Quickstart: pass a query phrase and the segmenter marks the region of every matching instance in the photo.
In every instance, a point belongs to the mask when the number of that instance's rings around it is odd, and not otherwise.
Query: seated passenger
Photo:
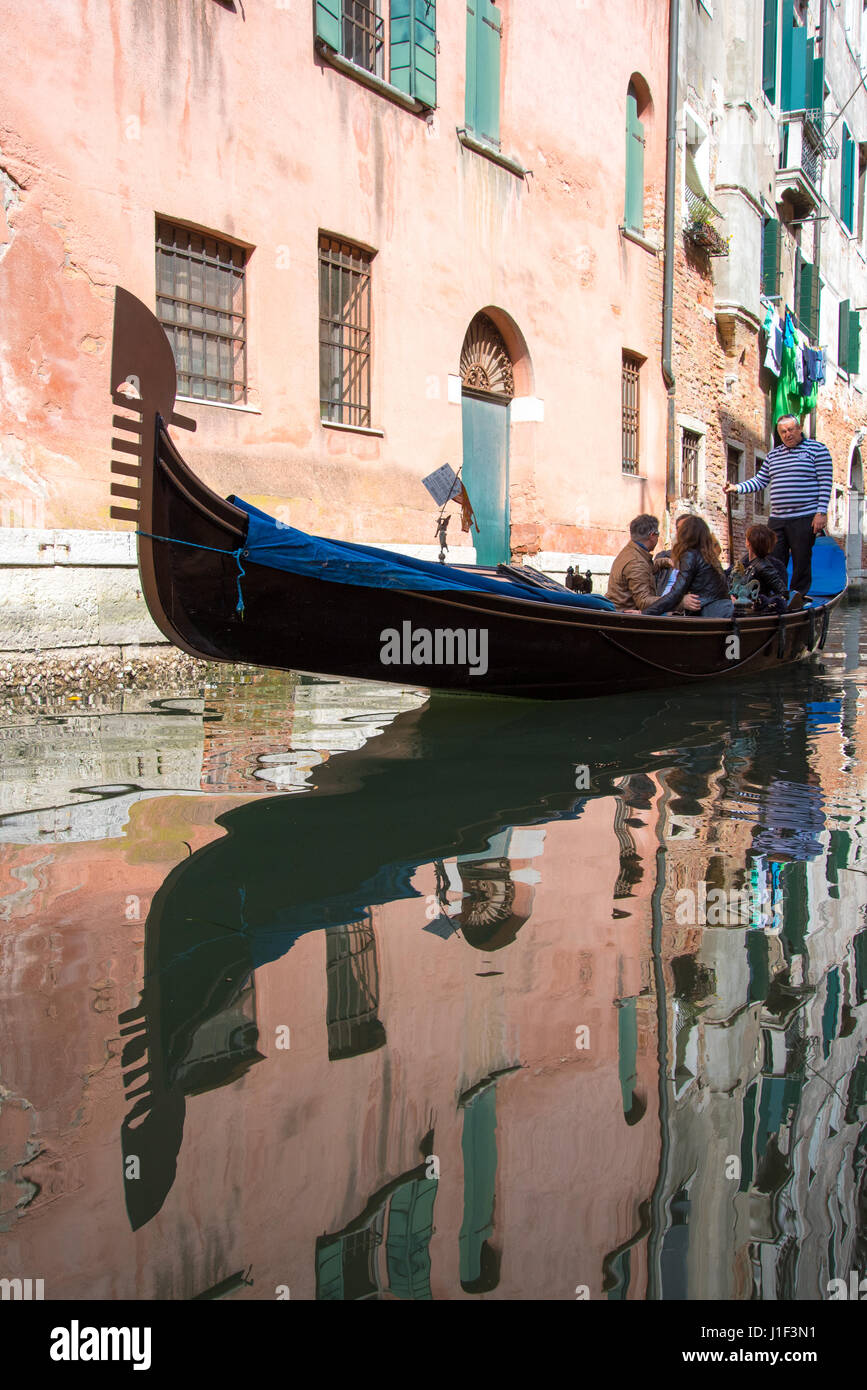
[[[657,518],[648,514],[641,514],[630,522],[630,541],[619,553],[612,564],[607,592],[608,599],[621,611],[643,611],[656,599],[654,576],[653,553],[659,539],[659,523]]]
[[[755,524],[746,531],[747,555],[743,563],[745,582],[756,581],[760,587],[754,603],[754,611],[758,613],[779,613],[786,610],[788,599],[788,573],[785,565],[771,553],[775,547],[777,536],[767,525]]]
[[[730,618],[734,611],[720,559],[720,547],[704,520],[696,515],[687,515],[679,522],[671,554],[672,567],[678,570],[677,580],[670,590],[642,610],[647,615],[654,616],[672,612],[691,596],[698,601],[700,611],[697,616],[717,618]]]
[[[671,550],[665,550],[657,553],[654,559],[654,571],[657,597],[661,597],[671,589],[676,581],[678,572],[671,562]],[[686,513],[679,516],[675,523],[675,532],[685,518]],[[699,609],[699,604],[690,602],[686,605],[695,611]]]

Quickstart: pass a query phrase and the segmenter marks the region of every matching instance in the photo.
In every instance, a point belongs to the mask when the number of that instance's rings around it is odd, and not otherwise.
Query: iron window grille
[[[741,469],[744,456],[740,449],[728,444],[726,452],[726,478],[729,483],[738,485],[741,481]],[[732,497],[732,509],[734,513],[740,514],[743,510],[744,494],[734,493]]]
[[[685,499],[696,500],[698,491],[699,452],[701,441],[701,437],[698,433],[684,428],[682,438],[681,469],[680,491],[681,497]]]
[[[320,302],[320,415],[331,422],[367,427],[371,425],[371,254],[349,244],[323,234],[319,240]]]
[[[335,1060],[359,1055],[385,1045],[385,1030],[378,1018],[379,992],[378,963],[373,925],[368,916],[366,920],[326,929],[327,1023],[329,1060]]]
[[[246,265],[248,253],[246,248],[219,238],[160,220],[157,224],[156,247],[157,316],[171,343],[178,375],[178,393],[183,396],[234,404],[245,402],[247,387],[246,315]]]
[[[627,474],[634,475],[638,474],[640,434],[640,409],[639,378],[641,359],[624,352],[622,362],[622,471]]]
[[[379,4],[364,3],[364,0],[342,0],[342,24],[343,56],[370,73],[382,78],[384,62],[384,21],[379,12]]]
[[[814,133],[814,129],[809,123],[805,122],[802,133],[801,166],[804,173],[810,182],[818,189],[821,184],[822,149],[821,138]]]

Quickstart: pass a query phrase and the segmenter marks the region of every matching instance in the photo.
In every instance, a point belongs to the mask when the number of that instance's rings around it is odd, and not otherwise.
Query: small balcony
[[[783,125],[781,132],[780,166],[776,172],[775,198],[778,203],[785,196],[799,215],[806,216],[819,210],[821,199],[822,160],[824,151],[821,133],[813,120],[809,119],[807,113],[797,113]]]

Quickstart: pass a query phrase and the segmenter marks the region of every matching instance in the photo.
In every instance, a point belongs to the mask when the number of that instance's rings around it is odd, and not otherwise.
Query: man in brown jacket
[[[641,514],[630,523],[630,541],[615,558],[610,573],[607,597],[621,611],[629,610],[641,612],[657,599],[653,561],[653,552],[659,540],[659,523],[657,518],[648,514]]]

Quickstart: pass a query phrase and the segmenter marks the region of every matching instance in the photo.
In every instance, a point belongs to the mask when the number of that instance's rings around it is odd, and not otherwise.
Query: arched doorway
[[[474,535],[477,564],[491,566],[510,560],[509,475],[509,404],[514,394],[513,363],[504,339],[494,323],[486,314],[479,312],[472,320],[465,336],[460,362],[463,448],[463,481],[472,504],[479,529]]]
[[[860,580],[862,569],[864,494],[863,463],[860,447],[856,445],[853,451],[850,469],[848,504],[847,544],[846,548],[848,577],[850,581]]]

